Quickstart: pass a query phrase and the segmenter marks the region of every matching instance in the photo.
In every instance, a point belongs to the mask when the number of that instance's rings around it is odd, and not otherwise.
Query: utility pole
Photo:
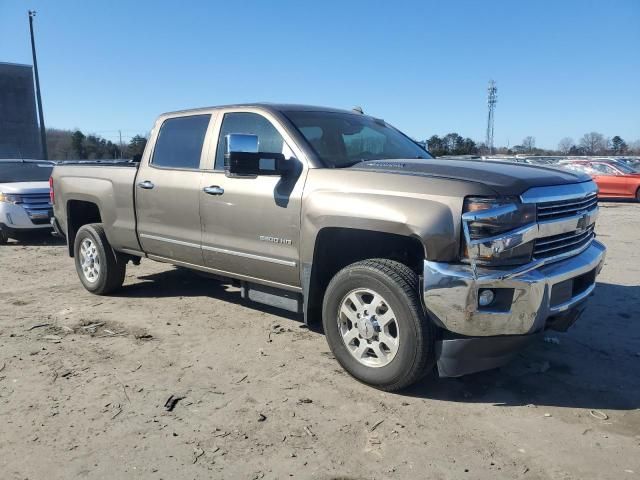
[[[36,11],[28,10],[30,31],[32,52],[34,72],[35,82],[35,86],[37,103],[39,119],[39,123],[42,153],[45,160],[48,160],[48,151],[47,146],[45,125],[44,121],[40,87],[38,70],[33,27],[33,19],[36,15]]]
[[[494,148],[494,114],[495,106],[497,102],[497,87],[495,81],[491,80],[490,79],[488,89],[488,115],[486,137],[486,144],[489,150],[489,154],[493,154]]]
[[[118,130],[119,134],[119,141],[120,159],[124,158],[123,157],[123,152],[122,137],[121,130]]]

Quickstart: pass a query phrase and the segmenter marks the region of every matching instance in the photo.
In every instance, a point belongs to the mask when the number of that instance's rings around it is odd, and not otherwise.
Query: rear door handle
[[[153,189],[155,185],[150,181],[146,180],[142,182],[140,182],[136,185],[140,188],[145,189]]]
[[[218,186],[210,186],[203,188],[204,192],[210,195],[221,195],[224,193],[224,189]]]

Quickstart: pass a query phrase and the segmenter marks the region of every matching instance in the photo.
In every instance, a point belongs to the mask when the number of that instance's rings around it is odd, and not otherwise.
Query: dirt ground
[[[0,246],[0,479],[136,478],[167,479],[235,478],[464,479],[520,478],[531,479],[639,478],[640,463],[640,204],[602,203],[598,236],[609,247],[607,262],[585,316],[566,334],[549,333],[506,368],[457,379],[429,379],[402,394],[386,394],[361,384],[344,373],[333,358],[321,332],[304,328],[300,318],[241,300],[237,290],[174,267],[148,261],[129,269],[123,291],[114,297],[96,297],[83,290],[64,245],[45,237]]]

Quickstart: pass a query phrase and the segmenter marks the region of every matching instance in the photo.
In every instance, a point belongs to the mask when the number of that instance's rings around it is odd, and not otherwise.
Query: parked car
[[[598,187],[598,197],[605,198],[634,199],[640,203],[640,173],[629,167],[625,163],[614,160],[606,160],[574,160],[561,163],[566,168],[581,171],[591,175]]]
[[[615,159],[619,162],[624,164],[636,172],[640,172],[640,159],[633,157],[627,158],[624,157]]]
[[[528,157],[525,159],[526,163],[536,165],[549,166],[553,167],[557,166],[560,157]]]
[[[53,167],[53,162],[35,160],[0,160],[0,244],[6,243],[8,239],[18,237],[22,234],[39,230],[51,230],[50,220],[53,211],[49,191],[49,180]]]
[[[122,287],[126,266],[146,258],[206,272],[239,285],[244,298],[303,314],[305,323],[322,322],[327,341],[338,362],[356,379],[390,392],[408,386],[437,367],[441,376],[458,376],[502,365],[547,329],[566,330],[581,315],[605,258],[605,247],[593,238],[598,209],[595,183],[585,174],[547,168],[488,161],[435,159],[406,136],[382,120],[354,112],[319,107],[257,104],[189,110],[159,116],[139,165],[59,165],[52,172],[52,195],[57,229],[64,234],[80,280],[88,291],[104,296]]]

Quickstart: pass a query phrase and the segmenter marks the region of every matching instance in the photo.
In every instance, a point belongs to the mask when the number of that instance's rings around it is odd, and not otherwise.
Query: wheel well
[[[425,254],[423,245],[417,238],[381,232],[344,228],[325,228],[317,235],[315,244],[312,268],[308,287],[305,291],[307,306],[307,323],[321,322],[322,304],[325,290],[333,276],[341,269],[353,263],[370,258],[384,258],[398,261],[406,265],[419,275],[422,271]]]
[[[80,228],[84,225],[92,223],[102,223],[101,215],[98,207],[95,203],[77,200],[72,200],[67,203],[67,237],[69,253],[72,258],[74,254],[73,248],[76,234]]]

